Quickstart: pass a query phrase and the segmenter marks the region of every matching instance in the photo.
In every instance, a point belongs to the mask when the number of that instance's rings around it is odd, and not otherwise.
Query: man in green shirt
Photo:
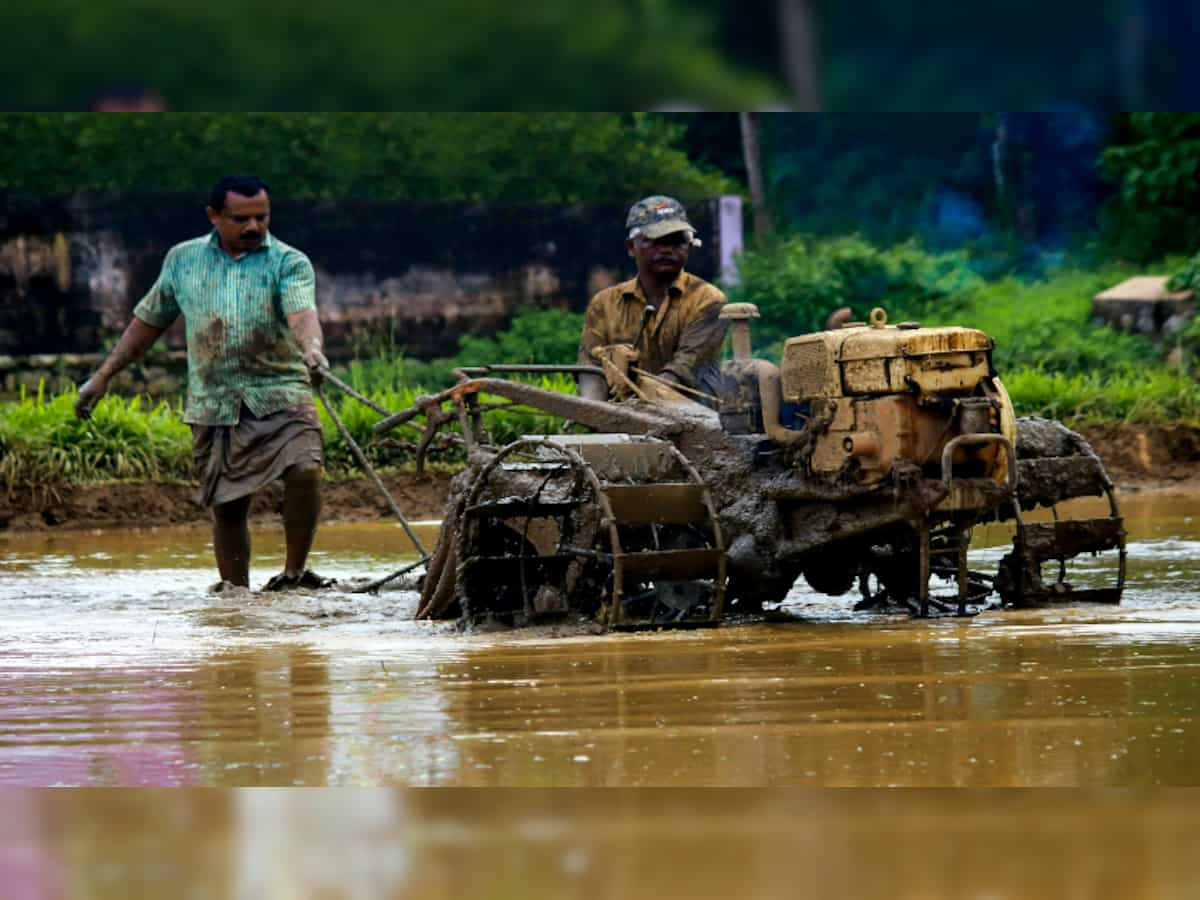
[[[114,375],[142,356],[180,314],[185,320],[188,356],[188,394],[184,420],[192,426],[195,463],[203,478],[199,500],[213,510],[215,555],[221,579],[217,588],[249,586],[250,541],[247,520],[253,493],[280,477],[285,482],[283,513],[287,551],[284,571],[267,582],[266,590],[325,586],[326,582],[305,568],[320,510],[321,431],[310,387],[327,363],[316,309],[314,272],[308,257],[269,234],[270,206],[268,186],[252,175],[221,178],[211,193],[207,213],[214,229],[206,236],[180,243],[167,252],[158,280],[133,310],[134,316],[111,355],[80,389],[75,414],[87,419]]]

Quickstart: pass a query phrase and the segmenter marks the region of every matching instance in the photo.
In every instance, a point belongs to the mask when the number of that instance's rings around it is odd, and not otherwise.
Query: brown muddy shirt
[[[647,325],[638,348],[641,354],[638,366],[654,374],[669,372],[686,385],[695,386],[699,369],[717,363],[727,323],[717,318],[727,299],[719,289],[685,270],[674,281],[659,304],[655,315]],[[597,347],[619,343],[635,344],[641,326],[642,314],[647,301],[639,281],[635,278],[596,293],[588,305],[578,356],[579,364],[597,365],[590,351]]]

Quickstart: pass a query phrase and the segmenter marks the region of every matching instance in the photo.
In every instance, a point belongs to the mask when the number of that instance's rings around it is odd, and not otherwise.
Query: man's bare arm
[[[301,347],[304,361],[315,383],[319,383],[320,369],[328,369],[329,363],[323,352],[323,335],[316,310],[310,309],[287,315],[289,329]]]
[[[96,404],[106,392],[110,379],[146,353],[165,329],[151,325],[138,318],[134,317],[123,333],[117,345],[97,371],[80,388],[75,410],[76,417],[85,419],[89,418]]]

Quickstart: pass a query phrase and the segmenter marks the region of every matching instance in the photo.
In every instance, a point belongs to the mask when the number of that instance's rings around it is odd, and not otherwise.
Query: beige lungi
[[[315,406],[309,402],[259,418],[243,404],[237,425],[192,425],[194,463],[201,482],[196,501],[206,506],[224,504],[253,493],[281,477],[293,465],[308,463],[322,464],[322,433]]]

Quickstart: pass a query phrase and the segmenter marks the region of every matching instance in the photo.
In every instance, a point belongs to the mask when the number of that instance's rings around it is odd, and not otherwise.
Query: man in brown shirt
[[[718,358],[727,323],[717,318],[727,299],[719,289],[684,270],[692,246],[700,243],[681,203],[669,197],[657,195],[642,199],[630,209],[626,223],[626,250],[637,266],[638,277],[598,292],[589,302],[577,360],[582,364],[596,365],[593,349],[614,344],[630,344],[639,354],[637,366],[665,380],[715,395],[719,385]],[[607,384],[597,375],[581,375],[579,382],[579,395],[593,399],[608,399]],[[643,326],[643,313],[648,305],[656,310]]]

